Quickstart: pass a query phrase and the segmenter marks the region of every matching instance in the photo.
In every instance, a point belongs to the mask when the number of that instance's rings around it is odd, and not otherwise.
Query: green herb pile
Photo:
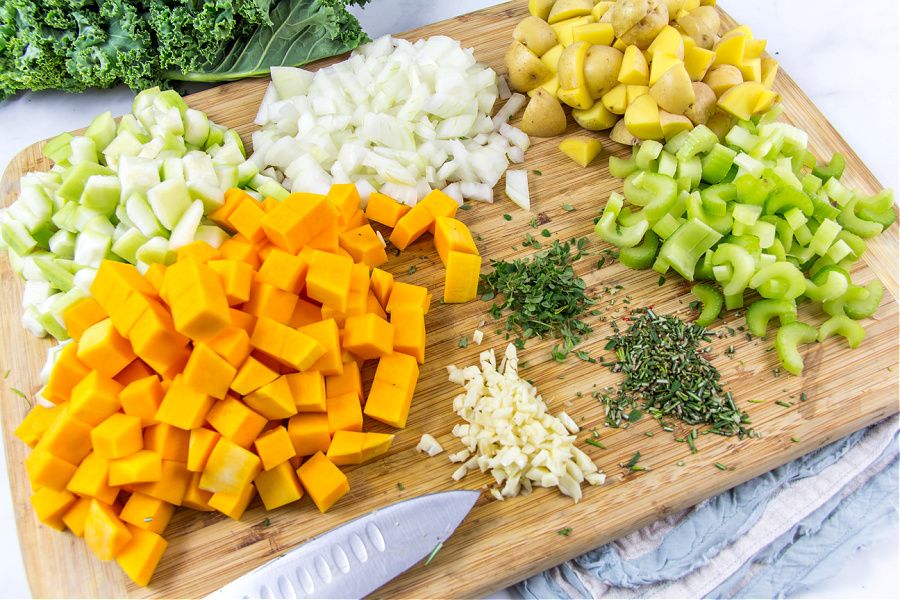
[[[752,433],[744,426],[749,423],[748,415],[740,413],[729,391],[723,394],[718,370],[708,362],[703,355],[708,349],[699,349],[700,344],[711,342],[711,334],[703,327],[687,323],[672,315],[657,315],[649,309],[633,311],[633,320],[626,332],[613,336],[605,348],[616,352],[617,361],[604,363],[615,372],[625,372],[625,378],[614,395],[604,396],[608,426],[619,427],[623,420],[634,422],[641,417],[641,410],[652,415],[670,432],[674,429],[664,421],[668,418],[678,418],[690,425],[706,424],[711,426],[709,432],[727,436],[736,435],[743,436]],[[690,440],[697,436],[693,431]]]
[[[573,240],[561,244],[558,239],[546,248],[535,253],[532,259],[527,258],[517,259],[511,263],[504,260],[491,260],[492,272],[481,276],[480,289],[482,300],[489,301],[500,295],[505,297],[503,304],[493,303],[489,312],[496,319],[500,319],[502,309],[509,309],[505,327],[507,332],[513,332],[519,336],[514,342],[517,348],[524,347],[524,339],[549,336],[562,337],[562,343],[553,347],[552,357],[561,362],[581,341],[582,336],[591,332],[591,327],[580,318],[597,301],[585,295],[586,283],[576,275],[572,264],[584,255],[582,250],[586,242],[585,237],[577,241]],[[578,356],[584,360],[591,360],[586,353],[578,351]],[[572,254],[573,245],[576,251]]]
[[[0,99],[24,89],[53,88],[77,93],[89,87],[112,87],[121,81],[138,91],[169,80],[224,81],[267,74],[269,66],[298,65],[353,49],[368,39],[355,17],[346,10],[348,4],[364,5],[366,0],[0,0]]]

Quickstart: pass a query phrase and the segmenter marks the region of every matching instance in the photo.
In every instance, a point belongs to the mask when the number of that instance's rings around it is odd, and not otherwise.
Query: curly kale
[[[24,89],[54,88],[77,93],[89,87],[111,87],[122,81],[136,91],[171,80],[223,81],[266,74],[270,65],[300,65],[349,50],[368,40],[355,17],[345,9],[348,4],[364,5],[368,0],[39,0],[0,0],[0,99]]]

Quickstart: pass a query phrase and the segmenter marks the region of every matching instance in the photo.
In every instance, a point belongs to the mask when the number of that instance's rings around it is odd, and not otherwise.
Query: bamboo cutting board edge
[[[549,493],[538,493],[529,498],[506,502],[502,508],[493,503],[481,502],[428,569],[418,566],[376,593],[383,596],[417,596],[474,597],[508,585],[629,532],[660,517],[689,506],[705,498],[755,476],[897,411],[896,401],[891,402],[891,389],[881,387],[865,405],[858,401],[860,413],[843,418],[839,425],[822,434],[804,439],[802,443],[767,449],[763,460],[756,460],[740,467],[736,474],[711,484],[697,486],[650,510],[642,505],[632,519],[622,519],[596,535],[590,536],[577,534],[592,527],[582,508],[590,504],[590,508],[597,509],[595,497],[604,494],[604,490],[589,489],[582,504],[570,506]],[[24,470],[19,462],[8,459],[11,483],[18,494],[14,496],[19,533],[33,591],[36,596],[74,596],[89,595],[107,597],[153,593],[172,596],[194,595],[217,588],[233,575],[218,574],[213,584],[182,588],[182,594],[175,588],[141,589],[123,581],[124,577],[116,566],[97,562],[81,543],[68,536],[51,531],[37,523],[27,499],[27,483],[22,477]],[[4,319],[4,358],[12,358],[13,378],[22,389],[36,389],[34,367],[42,363],[42,346],[26,338],[16,319]],[[508,3],[445,22],[420,28],[400,36],[411,38],[447,33],[459,39],[465,39],[466,31],[451,34],[447,31],[465,26],[472,27],[485,20],[490,25],[501,19],[509,20],[489,33],[506,40],[517,19],[525,14],[521,3]],[[561,545],[554,538],[546,555],[533,551],[529,536],[514,536],[520,512],[523,522],[532,522],[535,504],[558,512],[565,522],[575,524],[575,533]],[[897,231],[896,227],[870,243],[865,262],[870,264],[881,277],[887,276],[890,281],[886,286],[889,322],[895,322],[897,290],[896,279]],[[226,85],[189,97],[192,103],[210,103],[209,114],[217,122],[228,123],[230,104],[226,101],[229,93],[241,96],[244,102],[256,94],[257,98],[263,93],[264,81],[249,81]],[[831,147],[852,152],[801,92],[797,89],[793,101],[810,106],[808,115],[789,109],[791,119],[803,128],[817,131],[811,146]],[[421,467],[423,459],[411,449],[418,435],[405,435],[402,443],[383,465],[376,466],[380,474],[406,473]],[[486,546],[500,538],[513,544],[504,554],[518,556],[512,568],[502,574],[494,567],[484,564]],[[8,200],[17,185],[10,174],[25,164],[33,164],[41,157],[37,143],[21,153],[4,175],[2,193]],[[4,440],[8,456],[24,457],[25,453],[21,443],[9,434],[14,427],[7,409],[9,403],[20,401],[4,387]],[[847,155],[850,181],[871,191],[879,187],[874,177],[862,166],[855,154]],[[476,46],[476,57],[487,62],[501,73],[502,60],[497,61],[507,46],[494,47],[486,60],[477,44],[480,39],[463,45]],[[4,296],[21,294],[21,285],[10,272],[7,263],[3,261]],[[625,476],[629,486],[622,486],[629,492],[653,493],[648,480],[630,475]],[[392,481],[370,486],[384,504],[398,495]],[[455,324],[440,322],[434,331],[440,333],[441,349],[446,346],[451,333],[456,336],[451,341],[459,340]],[[246,549],[254,551],[243,569],[248,570],[266,558],[255,545],[247,545]],[[272,546],[271,551],[277,551],[282,542],[251,528],[251,533]],[[55,571],[69,574],[71,581],[54,582],[43,579],[47,572]],[[410,434],[427,430],[428,417],[410,423]],[[489,222],[493,222],[498,215],[499,207],[478,207]],[[612,478],[622,477],[608,461],[597,460]],[[460,310],[470,322],[479,307],[471,305]],[[736,460],[741,459],[740,444],[726,450],[726,457],[732,451]],[[447,569],[441,583],[434,581],[435,568]],[[794,84],[782,73],[779,77],[779,88]],[[22,387],[17,380],[26,371],[30,385]],[[237,128],[246,140],[253,125]],[[610,451],[621,438],[623,449],[631,442],[619,436],[610,445]],[[439,385],[437,376],[431,373],[426,380],[431,385]],[[538,142],[545,150],[532,149],[529,153],[546,152],[547,142]],[[26,349],[24,353],[6,352],[9,347]],[[282,513],[273,518],[273,526],[279,526]],[[422,277],[435,271],[421,268]],[[534,367],[547,371],[548,367],[543,363]],[[661,478],[670,476],[661,470],[656,475]],[[47,560],[54,560],[55,568],[48,568]],[[455,487],[466,487],[468,477]],[[503,343],[495,343],[496,350],[502,351]],[[532,182],[534,189],[540,190],[540,182]],[[566,214],[555,219],[557,223],[563,222]],[[548,519],[551,524],[557,520],[555,514]],[[435,318],[448,313],[436,311]],[[26,539],[25,528],[33,534]],[[470,351],[466,364],[472,364]],[[502,511],[503,518],[492,518]],[[717,459],[706,456],[709,463]],[[437,436],[443,442],[448,436]],[[426,468],[439,463],[429,462]],[[855,352],[847,358],[857,358]],[[405,263],[396,270],[403,271]],[[875,324],[884,327],[891,323]],[[447,469],[445,460],[441,468]],[[432,411],[430,406],[421,408]],[[429,334],[433,331],[430,323]]]

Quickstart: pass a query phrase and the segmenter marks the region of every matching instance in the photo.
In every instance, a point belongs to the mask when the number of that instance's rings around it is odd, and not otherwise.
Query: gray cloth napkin
[[[900,474],[898,443],[900,416],[896,415],[855,433],[719,495],[518,584],[517,591],[527,598],[781,598],[833,575],[858,548],[881,538],[897,524]]]

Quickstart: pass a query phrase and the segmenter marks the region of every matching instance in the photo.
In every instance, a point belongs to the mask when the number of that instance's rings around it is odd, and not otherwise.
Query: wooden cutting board
[[[898,246],[895,226],[869,243],[869,250],[853,272],[854,281],[863,284],[877,276],[885,286],[885,297],[876,314],[863,322],[868,335],[860,349],[850,350],[841,338],[803,347],[806,369],[802,377],[772,374],[778,363],[772,330],[766,339],[748,341],[741,332],[713,341],[712,360],[741,409],[748,412],[762,440],[697,436],[698,454],[672,439],[690,428],[668,433],[646,416],[628,429],[605,429],[603,408],[590,393],[621,380],[605,368],[572,358],[560,365],[549,357],[555,341],[529,342],[520,354],[522,376],[535,382],[553,414],[564,410],[584,428],[578,443],[609,476],[604,487],[584,487],[585,497],[578,505],[556,491],[540,489],[529,496],[496,502],[486,494],[428,567],[420,564],[374,593],[376,597],[479,597],[530,576],[730,488],[898,411]],[[19,535],[30,586],[35,597],[201,597],[304,541],[350,519],[398,500],[440,490],[477,489],[494,482],[490,476],[473,472],[456,484],[450,477],[456,467],[446,458],[462,446],[449,432],[459,420],[450,407],[460,389],[447,381],[445,366],[477,364],[479,352],[493,347],[501,355],[507,343],[483,301],[451,306],[434,302],[427,317],[428,346],[407,429],[398,431],[370,421],[366,427],[398,434],[387,457],[347,471],[352,490],[324,516],[306,499],[267,514],[257,500],[238,522],[218,514],[178,510],[164,535],[170,544],[149,587],[134,586],[114,562],[102,564],[72,533],[59,533],[39,523],[29,502],[30,490],[24,466],[28,448],[11,434],[30,408],[11,388],[31,394],[41,388],[38,376],[49,343],[28,335],[19,324],[22,283],[2,259],[2,369],[11,371],[2,386],[2,427]],[[486,273],[489,259],[511,259],[532,253],[520,245],[527,232],[547,241],[587,236],[592,253],[610,249],[592,235],[592,221],[621,181],[609,177],[605,156],[584,170],[557,151],[558,139],[534,140],[522,168],[529,171],[533,212],[523,212],[505,198],[501,179],[493,205],[476,204],[459,215],[479,238]],[[612,320],[627,316],[630,308],[653,306],[655,311],[693,320],[688,284],[672,272],[661,285],[656,271],[634,272],[611,260],[598,271],[595,256],[580,260],[576,270],[600,301],[604,316],[588,319],[595,331],[581,347],[596,358],[612,356],[604,348]],[[517,0],[405,33],[407,40],[446,34],[475,49],[475,57],[503,74],[503,55],[515,24],[527,15],[526,2]],[[785,119],[811,133],[810,149],[822,160],[838,150],[848,159],[844,182],[872,194],[882,187],[789,76],[780,72],[775,87],[784,97]],[[238,129],[247,145],[266,80],[236,82],[190,96],[187,101],[219,123]],[[443,269],[427,235],[386,266],[401,280],[428,286],[439,300],[442,292]],[[2,179],[3,204],[13,202],[21,174],[50,167],[36,143],[16,156]],[[445,446],[446,453],[430,458],[414,450],[423,432],[432,434]],[[733,312],[712,327],[716,332],[745,325]],[[638,451],[648,471],[636,472],[619,467]],[[826,317],[804,304],[800,318],[817,326]],[[630,150],[610,142],[603,133],[599,137],[609,153],[626,157]],[[605,450],[582,442],[596,427]],[[486,334],[481,346],[471,343],[472,332],[480,327]],[[586,135],[571,121],[566,135]],[[723,353],[732,344],[736,350],[732,359]],[[464,349],[458,342],[465,335],[471,341]],[[537,230],[528,223],[534,216],[541,225]],[[537,235],[546,227],[552,238]],[[774,402],[795,403],[789,409]],[[557,533],[571,527],[568,537]],[[372,367],[363,376],[371,381]]]

